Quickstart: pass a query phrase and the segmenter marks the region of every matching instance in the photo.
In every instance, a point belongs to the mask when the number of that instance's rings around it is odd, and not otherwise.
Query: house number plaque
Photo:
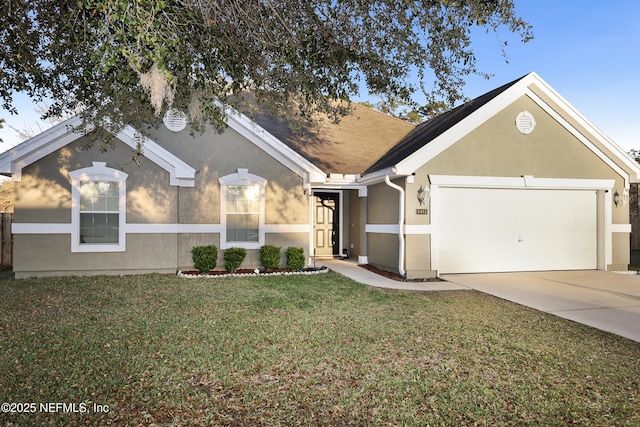
[[[428,215],[428,209],[416,209],[416,215]]]

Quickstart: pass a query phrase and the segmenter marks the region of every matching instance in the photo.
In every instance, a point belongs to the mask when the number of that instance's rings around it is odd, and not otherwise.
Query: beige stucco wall
[[[15,183],[15,212],[14,223],[71,223],[71,182],[69,173],[75,170],[92,166],[92,162],[106,162],[108,167],[121,170],[128,174],[127,185],[127,223],[175,223],[177,219],[177,208],[174,202],[178,188],[169,186],[169,174],[154,163],[143,158],[144,165],[138,166],[132,161],[132,149],[118,141],[114,148],[103,154],[96,146],[88,150],[82,149],[84,137],[52,153],[35,163],[24,168],[21,181]]]
[[[309,220],[308,198],[304,193],[302,178],[282,164],[265,153],[259,148],[228,127],[222,134],[213,129],[203,133],[197,133],[190,135],[187,129],[176,133],[169,131],[163,125],[151,132],[151,138],[166,149],[174,153],[197,171],[195,188],[180,188],[180,223],[220,223],[218,178],[231,174],[237,173],[238,169],[247,169],[250,174],[257,175],[267,180],[265,192],[265,222],[273,224],[307,224]]]
[[[370,264],[380,268],[398,273],[398,264],[399,242],[398,236],[394,234],[378,233],[369,233],[368,240],[368,260]]]
[[[366,209],[367,197],[359,197],[357,189],[348,191],[349,203],[348,215],[346,218],[347,223],[345,227],[349,229],[348,242],[349,258],[358,260],[358,256],[367,256],[366,245],[366,235],[365,231],[366,219]]]
[[[93,254],[89,253],[71,253],[71,235],[14,235],[14,271],[17,278],[37,276],[75,275],[94,274],[130,274],[156,272],[163,273],[175,273],[176,258],[177,254],[175,249],[176,235],[166,234],[155,235],[149,234],[127,234],[126,252]]]
[[[153,140],[196,169],[195,187],[191,188],[170,186],[168,173],[143,155],[139,166],[131,161],[132,149],[116,139],[115,147],[102,154],[98,148],[82,150],[83,139],[78,140],[23,169],[22,180],[16,183],[15,223],[58,223],[67,224],[71,222],[71,186],[69,172],[92,165],[93,160],[107,162],[108,167],[120,169],[127,173],[127,224],[220,224],[220,187],[218,178],[244,169],[267,180],[265,188],[265,224],[309,224],[309,197],[304,194],[302,178],[229,128],[222,133],[212,130],[191,136],[187,130],[174,134],[161,125],[150,134]],[[187,233],[183,234],[128,234],[126,253],[71,253],[70,235],[16,235],[14,270],[18,276],[92,272],[103,273],[113,269],[127,272],[166,271],[192,267],[191,250],[196,245],[216,244],[220,249],[220,236],[216,233]],[[308,235],[304,233],[286,233],[281,235],[266,235],[266,243],[275,242],[280,246],[301,246],[308,252]],[[257,250],[249,251],[245,267],[259,267]],[[222,266],[222,251],[219,251],[219,265]]]

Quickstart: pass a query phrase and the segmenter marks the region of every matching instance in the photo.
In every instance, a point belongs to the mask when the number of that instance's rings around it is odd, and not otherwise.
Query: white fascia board
[[[77,139],[86,133],[74,131],[76,127],[82,125],[82,120],[81,116],[77,115],[59,124],[8,150],[0,155],[0,173],[12,175],[14,181],[20,181],[23,168]]]
[[[245,115],[231,108],[227,108],[227,122],[228,126],[253,143],[272,157],[284,165],[304,179],[304,184],[315,183],[325,183],[327,174],[264,129]]]
[[[596,137],[601,144],[615,155],[617,159],[612,159],[604,153],[562,117],[562,114],[556,111],[545,102],[538,97],[534,92],[527,88],[526,94],[536,102],[536,103],[584,144],[595,154],[612,168],[625,179],[625,188],[629,189],[629,179],[634,182],[640,181],[640,165],[633,159],[617,144],[612,140],[584,116],[564,98],[537,75],[534,75],[535,79],[529,83],[534,83],[550,98],[563,109],[562,113],[569,116],[586,129],[590,133]]]
[[[349,174],[344,175],[342,174],[330,174],[324,183],[313,184],[314,189],[359,189],[366,188],[359,181],[361,175]]]
[[[640,180],[640,165],[621,147],[605,134],[596,126],[584,116],[571,104],[535,73],[531,73],[531,79],[535,78],[535,82],[557,103],[562,106],[578,122],[598,138],[603,145],[616,154],[621,161],[636,175],[636,179]]]
[[[538,97],[534,92],[531,91],[526,94],[539,104],[539,106],[566,129],[570,133],[605,163],[624,179],[626,189],[629,189],[629,180],[630,176],[629,172],[620,166],[590,141],[581,133],[567,121],[556,111]]]
[[[83,119],[79,114],[6,151],[0,157],[0,173],[11,174],[14,181],[20,181],[22,169],[46,156],[84,136],[88,132],[75,130],[83,124]],[[194,187],[195,169],[190,166],[148,138],[143,137],[142,142],[144,155],[152,161],[170,173],[170,184],[189,187]],[[137,132],[131,126],[127,126],[115,137],[135,149]]]
[[[147,137],[142,136],[132,126],[126,126],[115,136],[133,149],[137,149],[137,141],[139,138],[142,146],[142,154],[150,160],[165,170],[170,173],[170,185],[186,187],[194,187],[195,183],[195,169],[182,160]]]

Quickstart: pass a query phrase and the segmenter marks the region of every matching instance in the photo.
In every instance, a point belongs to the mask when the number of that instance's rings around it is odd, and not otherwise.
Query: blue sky
[[[469,78],[465,93],[470,99],[533,71],[537,73],[590,121],[612,139],[626,151],[635,148],[640,149],[640,47],[640,2],[634,0],[516,0],[516,11],[533,25],[535,39],[524,45],[505,30],[499,35],[507,42],[508,63],[503,59],[495,34],[479,31],[473,42],[479,70],[493,74],[492,80],[487,81],[480,78]],[[10,124],[21,129],[28,125],[37,130],[38,117],[28,99],[20,99],[17,105],[20,115],[12,116],[0,109],[0,116]],[[19,142],[16,134],[6,126],[0,132],[0,137],[5,141],[0,147],[0,152]]]

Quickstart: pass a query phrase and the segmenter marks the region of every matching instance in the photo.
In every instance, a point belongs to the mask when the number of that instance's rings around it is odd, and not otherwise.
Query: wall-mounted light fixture
[[[620,196],[616,189],[616,191],[613,196],[613,201],[617,208],[620,202]]]
[[[424,188],[421,184],[419,188],[417,191],[417,199],[420,205],[421,206],[429,202],[430,193],[430,189],[428,187]]]

